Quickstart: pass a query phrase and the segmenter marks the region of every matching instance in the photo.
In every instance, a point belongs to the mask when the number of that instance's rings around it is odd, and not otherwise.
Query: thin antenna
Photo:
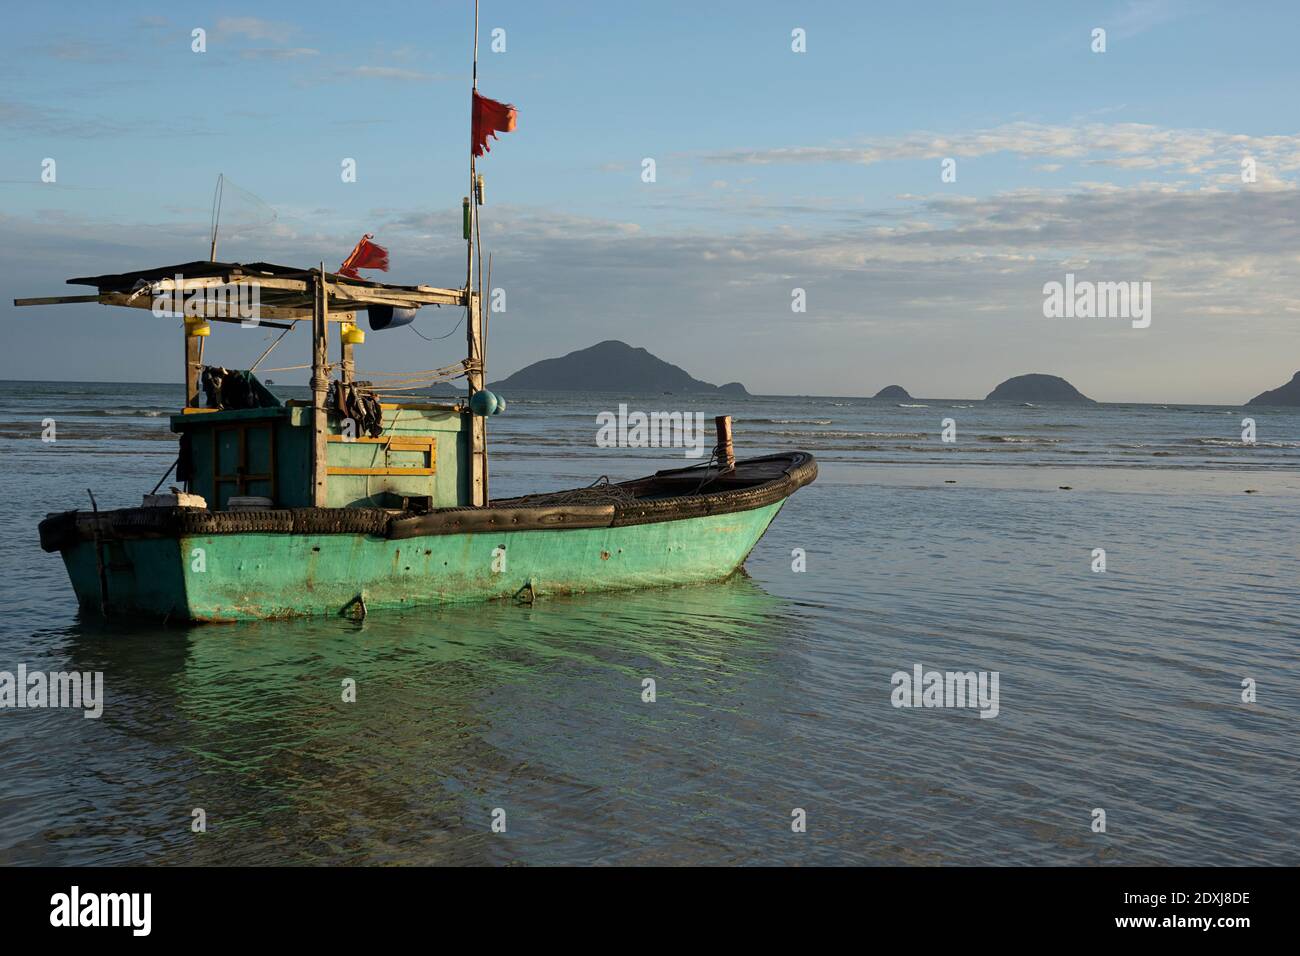
[[[483,364],[485,375],[486,357],[486,350],[488,341],[489,323],[491,308],[490,301],[485,304],[483,297],[482,279],[483,275],[481,263],[483,258],[480,250],[480,307],[482,311]],[[487,271],[486,275],[487,285],[487,291],[491,293],[492,255],[490,251],[487,258]]]
[[[219,174],[214,194],[212,215],[210,221],[211,230],[210,257],[209,261],[216,262],[215,256],[222,200],[224,191],[224,174]]]
[[[479,0],[475,0],[475,12],[472,61],[470,169],[469,197],[471,218],[467,257],[467,292],[473,292],[474,238],[477,222],[476,181],[474,123],[476,107],[475,101],[477,88],[477,62],[479,19]]]

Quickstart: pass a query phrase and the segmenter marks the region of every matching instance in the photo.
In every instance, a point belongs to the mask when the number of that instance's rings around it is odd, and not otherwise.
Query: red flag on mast
[[[514,131],[516,127],[517,111],[513,105],[502,103],[483,96],[473,91],[472,134],[473,154],[478,157],[489,151],[488,137],[496,138],[497,133]]]
[[[355,279],[361,279],[356,270],[363,268],[388,272],[389,265],[388,251],[383,247],[371,242],[374,234],[365,234],[339,268],[338,274]]]

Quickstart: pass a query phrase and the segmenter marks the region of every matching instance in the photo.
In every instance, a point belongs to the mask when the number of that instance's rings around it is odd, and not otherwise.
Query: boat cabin
[[[83,302],[151,309],[156,316],[180,318],[183,329],[185,380],[184,405],[170,421],[181,442],[175,475],[189,493],[203,496],[210,510],[227,510],[233,498],[270,499],[261,505],[276,508],[388,508],[409,512],[487,504],[486,409],[468,399],[483,388],[480,296],[472,290],[384,284],[325,272],[324,268],[304,270],[266,263],[239,264],[201,261],[119,274],[68,279],[69,284],[94,286],[95,294],[15,300],[17,306]],[[408,324],[419,308],[456,306],[467,309],[468,358],[444,368],[356,379],[355,354],[366,336],[357,323],[357,313],[366,312],[371,331]],[[230,370],[205,362],[206,343],[214,325],[240,323],[289,332],[299,320],[313,323],[311,363],[290,368],[311,368],[311,400],[281,400],[267,389],[255,371],[280,341],[276,339],[249,370]],[[400,400],[404,393],[464,377],[467,398],[448,402]]]
[[[323,507],[375,507],[417,511],[470,504],[468,433],[463,406],[408,403],[383,403],[380,435],[355,434],[355,427],[335,411],[329,414],[325,460],[326,492]],[[268,407],[245,409],[189,409],[171,418],[171,429],[180,434],[181,456],[176,475],[190,493],[201,495],[212,510],[225,510],[232,497],[265,497],[277,508],[313,507],[312,490],[313,421],[310,403],[290,401]]]

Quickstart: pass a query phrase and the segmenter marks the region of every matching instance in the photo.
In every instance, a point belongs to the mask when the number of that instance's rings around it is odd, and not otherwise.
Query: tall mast
[[[224,190],[224,174],[219,174],[214,193],[213,209],[211,226],[210,261],[215,261],[215,254],[217,243],[220,216]]]
[[[470,227],[467,239],[467,278],[466,283],[468,362],[466,378],[469,398],[485,387],[484,350],[482,335],[481,289],[476,293],[474,279],[475,253],[475,239],[478,233],[478,202],[476,178],[474,124],[477,83],[477,62],[479,19],[479,1],[475,0],[471,98],[470,188],[468,195],[470,215]],[[469,503],[474,506],[485,506],[488,501],[488,468],[486,438],[486,421],[484,416],[469,414],[470,487]],[[482,264],[480,256],[479,268],[481,281]]]
[[[474,235],[477,227],[476,178],[474,130],[475,97],[477,86],[477,60],[479,21],[479,0],[475,0],[475,10],[472,57],[471,115],[470,170],[470,190],[468,194],[470,202],[470,232],[467,242],[467,290],[473,290],[474,244]]]

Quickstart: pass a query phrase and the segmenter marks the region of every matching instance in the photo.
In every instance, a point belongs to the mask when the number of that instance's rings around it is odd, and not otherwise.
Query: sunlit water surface
[[[86,506],[89,486],[104,508],[136,504],[175,456],[166,424],[176,387],[0,383],[0,582],[0,669],[104,671],[107,703],[99,721],[72,710],[0,710],[0,863],[440,863],[1297,864],[1300,600],[1300,413],[1257,411],[1260,445],[1240,445],[1241,409],[1109,406],[1093,409],[999,407],[949,400],[912,408],[854,399],[626,399],[633,407],[734,412],[741,454],[806,447],[823,461],[822,478],[790,500],[739,576],[719,585],[372,615],[363,623],[336,618],[186,629],[79,617],[59,557],[40,552],[34,526],[47,511]],[[494,493],[506,495],[634,476],[683,460],[679,451],[594,448],[595,412],[617,408],[618,396],[518,396],[492,424]],[[1000,672],[999,713],[893,708],[890,675],[913,667]],[[958,419],[958,445],[938,442],[941,417]],[[43,417],[58,421],[58,442],[39,441]],[[1257,681],[1258,702],[1241,702],[1243,678]],[[1095,547],[1107,549],[1107,573],[1090,570]],[[791,832],[793,809],[807,811],[807,833]],[[1094,807],[1107,813],[1106,833],[1091,831]],[[207,833],[190,831],[195,808],[206,812]],[[346,678],[357,681],[356,703],[340,699]],[[656,702],[642,701],[644,679],[655,680]],[[806,572],[792,571],[794,549],[806,552]],[[495,809],[504,811],[505,833],[491,831]]]

